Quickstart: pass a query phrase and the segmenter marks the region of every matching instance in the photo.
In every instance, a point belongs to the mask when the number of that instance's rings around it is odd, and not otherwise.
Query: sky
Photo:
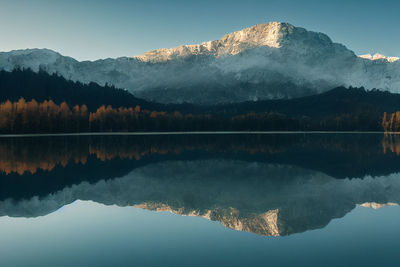
[[[0,0],[0,51],[30,48],[48,48],[80,60],[94,60],[102,58],[139,55],[147,51],[162,48],[169,48],[184,44],[195,44],[211,40],[219,39],[225,34],[258,24],[273,21],[288,22],[296,26],[327,34],[335,42],[342,43],[357,54],[374,53],[378,52],[390,56],[400,56],[400,0],[338,0],[332,1],[318,0],[203,0],[199,1],[183,0],[130,0],[67,0]]]

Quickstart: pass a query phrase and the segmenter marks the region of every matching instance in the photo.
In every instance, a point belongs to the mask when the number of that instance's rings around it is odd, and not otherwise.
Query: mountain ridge
[[[393,57],[387,57],[380,55],[371,56],[365,55],[360,57],[343,45],[334,42],[325,34],[311,31],[285,23],[272,22],[267,24],[260,24],[226,35],[220,39],[196,45],[185,45],[174,48],[154,50],[135,57],[125,57],[102,59],[94,61],[78,61],[47,49],[20,50],[0,53],[0,69],[10,71],[16,68],[30,68],[35,71],[43,70],[49,73],[57,73],[68,79],[85,83],[95,82],[101,85],[107,84],[126,89],[140,98],[163,103],[182,103],[207,104],[230,103],[268,99],[293,98],[320,93],[339,86],[350,86],[359,87],[363,86],[367,89],[377,88],[393,92],[400,92],[400,61]]]
[[[158,49],[133,57],[146,62],[163,62],[174,59],[174,57],[186,57],[192,54],[196,55],[205,54],[217,57],[223,56],[227,54],[234,55],[241,53],[248,49],[256,47],[263,46],[278,48],[289,45],[292,40],[291,36],[305,34],[311,35],[313,39],[318,40],[326,44],[333,44],[332,40],[326,35],[322,33],[307,31],[303,28],[295,27],[290,23],[272,22],[271,23],[257,24],[257,25],[224,35],[221,39],[204,42],[200,44],[184,45],[169,49],[165,48]]]

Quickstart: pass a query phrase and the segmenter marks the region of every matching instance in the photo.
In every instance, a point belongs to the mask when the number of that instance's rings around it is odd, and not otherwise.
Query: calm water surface
[[[378,134],[323,134],[261,135],[123,136],[97,136],[0,138],[0,266],[399,266],[400,228],[400,139],[396,136],[385,136]]]

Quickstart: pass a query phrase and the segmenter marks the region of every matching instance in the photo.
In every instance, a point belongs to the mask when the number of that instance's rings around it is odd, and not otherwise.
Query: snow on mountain
[[[58,73],[66,78],[87,83],[92,81],[103,85],[107,83],[121,88],[125,88],[140,97],[150,100],[167,103],[177,103],[184,102],[212,104],[216,103],[279,98],[290,98],[319,93],[340,86],[363,86],[368,89],[377,88],[397,92],[400,88],[400,61],[396,58],[385,57],[381,55],[366,55],[358,57],[343,45],[335,43],[325,34],[305,30],[287,23],[272,22],[267,24],[260,24],[226,35],[219,40],[211,41],[196,45],[184,45],[176,48],[154,50],[135,57],[126,57],[80,62],[47,49],[38,49],[20,50],[0,53],[0,69],[11,70],[16,67],[30,68],[36,71],[40,69],[52,73]]]
[[[205,42],[199,45],[185,45],[170,49],[161,49],[148,52],[136,58],[146,62],[164,62],[176,59],[189,57],[195,55],[210,55],[215,57],[219,57],[229,55],[236,55],[251,49],[261,47],[278,48],[289,47],[302,55],[311,49],[315,50],[320,49],[329,49],[332,43],[329,37],[321,33],[309,32],[302,28],[297,28],[292,25],[287,23],[272,22],[268,24],[259,24],[246,29],[228,34],[223,37],[219,40]],[[345,48],[342,45],[334,44],[338,50]]]
[[[0,201],[0,216],[21,217],[34,217],[47,215],[77,200],[88,200],[106,205],[133,206],[158,211],[171,211],[180,215],[197,216],[220,222],[227,227],[238,230],[251,232],[263,235],[287,235],[324,227],[334,218],[341,218],[361,203],[400,203],[400,181],[397,174],[377,177],[365,177],[361,179],[336,179],[320,172],[287,165],[248,162],[244,161],[223,160],[173,161],[152,164],[136,169],[127,175],[119,178],[99,181],[95,183],[84,182],[69,186],[44,196],[25,199],[6,199]],[[248,181],[244,183],[242,177],[247,177]]]
[[[361,55],[358,57],[371,60],[382,60],[390,62],[394,62],[399,60],[400,58],[398,57],[387,57],[381,54],[377,53],[373,55],[369,54]]]
[[[239,54],[249,49],[265,46],[265,47],[278,48],[282,47],[289,39],[288,37],[296,31],[305,32],[303,29],[295,27],[286,23],[273,22],[268,24],[261,24],[239,31],[228,34],[223,37],[219,40],[205,42],[199,45],[185,45],[170,49],[161,49],[148,52],[136,57],[137,58],[143,61],[150,62],[163,62],[184,57],[189,57],[195,55],[211,55],[215,57],[220,57],[226,55],[234,55]],[[330,42],[329,38],[326,36],[322,36],[326,42]]]

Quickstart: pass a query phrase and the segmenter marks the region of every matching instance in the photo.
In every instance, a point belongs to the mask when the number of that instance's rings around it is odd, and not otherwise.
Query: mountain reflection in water
[[[170,211],[181,215],[198,216],[217,221],[230,228],[270,236],[288,235],[325,227],[333,218],[341,218],[358,205],[376,208],[386,204],[395,205],[400,202],[400,180],[397,174],[400,170],[399,143],[398,137],[375,134],[305,134],[269,135],[196,135],[174,136],[95,136],[4,138],[0,139],[0,216],[23,217],[34,217],[46,215],[76,200],[90,200],[108,205],[131,206],[158,211]]]

